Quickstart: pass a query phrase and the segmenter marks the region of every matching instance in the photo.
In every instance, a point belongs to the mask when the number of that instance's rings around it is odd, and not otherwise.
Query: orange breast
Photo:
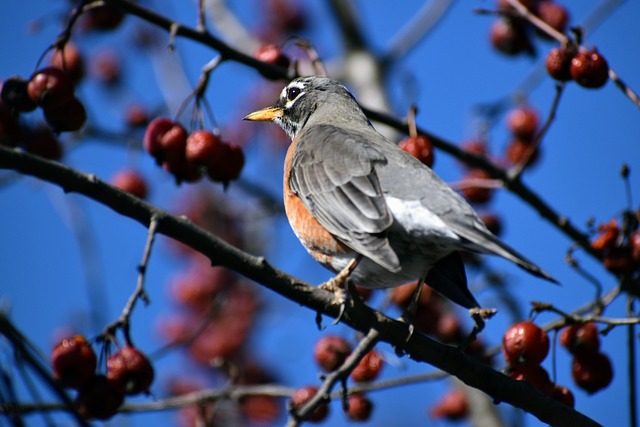
[[[284,186],[284,203],[286,215],[291,226],[296,235],[307,250],[316,260],[325,265],[329,264],[333,255],[349,253],[353,251],[339,241],[323,227],[304,205],[300,198],[291,191],[289,184],[289,180],[293,155],[298,141],[294,141],[288,149],[285,160]]]

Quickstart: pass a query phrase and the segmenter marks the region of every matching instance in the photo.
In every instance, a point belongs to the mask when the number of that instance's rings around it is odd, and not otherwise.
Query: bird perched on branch
[[[288,134],[292,141],[286,155],[284,169],[284,201],[286,214],[295,234],[312,257],[343,279],[347,277],[359,285],[370,288],[384,288],[397,286],[420,279],[451,301],[469,309],[479,309],[479,305],[469,290],[460,250],[497,255],[509,260],[534,275],[555,282],[550,275],[500,240],[488,230],[469,204],[429,168],[376,131],[351,93],[338,81],[323,76],[311,76],[294,79],[282,91],[276,103],[246,116],[245,120],[275,122]]]

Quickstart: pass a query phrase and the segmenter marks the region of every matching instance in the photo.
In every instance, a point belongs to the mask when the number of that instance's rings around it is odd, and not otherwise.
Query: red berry
[[[225,151],[225,149],[221,147],[223,143],[219,138],[210,131],[202,130],[197,130],[189,134],[186,143],[186,157],[189,162],[201,165],[206,165],[213,161],[213,159],[222,155]]]
[[[575,399],[573,393],[566,387],[558,385],[555,385],[551,396],[565,405],[574,408],[575,404]]]
[[[530,321],[523,321],[515,324],[508,328],[503,337],[502,344],[502,352],[505,359],[512,367],[522,366],[530,366],[539,365],[546,357],[549,351],[550,342],[547,333],[542,329]]]
[[[93,378],[97,364],[97,358],[92,348],[83,336],[77,335],[62,340],[54,346],[51,356],[51,362],[53,370],[53,375],[63,386],[78,389],[87,383]]]
[[[371,381],[377,378],[383,366],[383,361],[377,350],[372,350],[363,357],[351,373],[351,378],[357,382],[362,382]]]
[[[29,131],[24,134],[24,140],[25,150],[28,152],[50,160],[58,160],[62,157],[63,151],[62,146],[50,129],[45,126],[41,125]]]
[[[122,73],[122,67],[120,57],[114,50],[104,50],[99,52],[92,58],[91,65],[92,65],[91,70],[94,77],[99,81],[107,85],[112,85],[116,84],[120,81]]]
[[[435,154],[433,145],[429,139],[424,135],[418,135],[416,136],[410,136],[404,139],[399,143],[399,147],[419,160],[424,164],[430,167],[432,167],[434,163],[434,158]]]
[[[564,346],[570,352],[575,355],[582,354],[593,354],[599,352],[600,344],[599,332],[595,323],[593,322],[587,322],[589,323],[569,325],[561,331],[559,340],[562,346]]]
[[[640,262],[640,231],[635,230],[631,233],[629,237],[629,244],[631,251],[631,257],[634,262],[637,266]]]
[[[462,180],[460,193],[471,203],[478,204],[484,204],[491,200],[493,193],[493,189],[489,187],[478,186],[471,183],[473,181],[481,181],[490,180],[492,177],[488,172],[482,169],[477,168],[469,170]]]
[[[148,190],[146,181],[139,172],[131,169],[121,169],[111,179],[112,185],[137,197],[142,199],[146,198]]]
[[[258,425],[271,425],[279,418],[281,404],[277,398],[271,396],[257,395],[252,395],[244,397],[240,401],[242,411],[245,416]]]
[[[457,389],[452,389],[445,394],[436,404],[435,406],[431,408],[429,414],[432,418],[437,419],[444,418],[451,421],[460,420],[468,416],[469,414],[469,403],[464,391]]]
[[[146,126],[148,124],[149,120],[146,109],[140,104],[135,103],[130,105],[126,108],[125,117],[126,125],[132,128],[138,128]]]
[[[539,124],[539,116],[536,110],[528,106],[521,106],[512,110],[507,117],[507,124],[510,131],[517,137],[524,139],[531,139],[535,134]]]
[[[71,101],[74,97],[74,87],[72,82],[68,75],[58,68],[52,67],[47,67],[36,72],[30,79],[27,86],[27,92],[32,101],[46,109],[51,109],[61,107]]]
[[[226,183],[239,177],[245,162],[244,154],[241,147],[235,144],[223,143],[220,146],[221,152],[215,157],[211,159],[207,166],[207,174],[211,180]]]
[[[351,352],[352,350],[350,343],[340,336],[332,335],[325,335],[317,341],[314,347],[314,357],[319,366],[326,372],[332,372],[342,365]]]
[[[0,94],[0,98],[5,106],[16,112],[29,112],[34,110],[37,106],[37,105],[30,97],[28,93],[28,86],[29,82],[19,77],[12,77],[2,82],[2,88]]]
[[[465,141],[461,144],[461,148],[467,152],[474,154],[478,156],[487,156],[488,152],[487,142],[482,139],[473,139]]]
[[[50,65],[65,72],[74,84],[77,84],[82,78],[85,72],[84,65],[84,61],[80,52],[76,45],[71,42],[67,42],[61,49],[57,49],[53,54],[50,60]]]
[[[511,369],[509,376],[514,379],[520,381],[526,381],[539,391],[549,396],[552,396],[554,389],[554,385],[551,381],[548,373],[541,365],[533,365],[531,366],[523,366]]]
[[[158,160],[162,160],[164,158],[163,149],[163,145],[161,141],[165,134],[174,126],[174,122],[170,119],[166,118],[154,118],[147,126],[143,140],[143,147],[149,154]]]
[[[535,146],[533,142],[525,139],[516,138],[511,141],[507,147],[506,157],[509,162],[514,165],[521,165],[525,161],[524,166],[533,166],[538,160],[540,156],[540,146]]]
[[[83,16],[85,19],[83,23],[86,30],[100,30],[105,31],[112,30],[118,27],[124,19],[125,15],[122,11],[115,6],[107,4],[101,6],[93,7],[86,12]]]
[[[70,101],[63,105],[53,108],[45,108],[44,113],[45,119],[54,131],[59,132],[76,131],[82,128],[87,118],[86,111],[82,103],[77,98],[73,97]]]
[[[609,358],[603,353],[596,353],[594,354],[588,354],[576,355],[573,360],[572,369],[572,375],[576,385],[591,394],[592,394],[608,386],[612,380],[613,376],[613,368]]]
[[[562,47],[560,48],[553,48],[549,53],[546,59],[546,68],[551,77],[559,81],[566,81],[571,80],[571,72],[570,72],[572,60],[575,54],[574,50]]]
[[[270,64],[285,68],[289,66],[290,62],[289,58],[284,54],[279,46],[275,44],[264,44],[258,48],[254,54],[254,57],[259,60]]]
[[[355,421],[366,421],[370,419],[373,408],[373,404],[368,398],[361,394],[356,393],[348,396],[348,410],[347,415],[350,420]]]
[[[531,49],[531,45],[527,34],[521,24],[514,21],[501,18],[495,21],[491,27],[490,32],[490,40],[495,49],[504,54],[509,56],[513,56]]]
[[[537,11],[539,18],[560,33],[564,33],[564,32],[569,21],[569,14],[567,10],[563,5],[550,1],[542,1],[538,4]],[[545,33],[539,30],[538,32],[545,37],[550,37]]]
[[[75,402],[78,413],[88,419],[94,419],[105,420],[110,418],[117,413],[117,411],[124,401],[124,393],[120,385],[102,375],[98,375],[93,377],[85,386],[80,389]]]
[[[300,408],[302,406],[312,398],[315,396],[318,391],[317,387],[311,386],[306,386],[296,390],[293,394],[291,400],[291,404],[294,409]],[[326,418],[329,412],[329,406],[325,403],[323,403],[314,410],[311,414],[308,419],[309,422],[320,422]]]
[[[492,233],[497,236],[501,234],[502,230],[502,222],[500,217],[496,213],[490,212],[485,212],[480,215],[480,218],[488,229]]]
[[[185,157],[170,156],[162,163],[162,167],[169,172],[175,177],[178,184],[182,182],[198,182],[202,177],[202,169],[197,165],[187,161]]]
[[[127,395],[133,395],[141,393],[148,393],[148,390],[154,378],[154,370],[148,358],[141,352],[137,349],[131,346],[125,346],[117,352],[109,357],[107,361],[107,379],[111,380],[121,385]]]
[[[606,59],[595,49],[578,52],[572,59],[570,69],[570,73],[574,81],[586,88],[599,88],[605,85],[609,77],[609,67]]]
[[[454,313],[446,312],[439,316],[438,316],[435,333],[439,340],[445,343],[456,343],[461,341],[463,337],[461,326],[458,318]]]

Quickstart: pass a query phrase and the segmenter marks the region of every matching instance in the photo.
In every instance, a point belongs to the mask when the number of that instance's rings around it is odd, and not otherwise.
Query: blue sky
[[[0,300],[18,327],[47,353],[61,327],[80,324],[89,335],[99,332],[87,322],[88,299],[80,247],[72,229],[79,226],[88,229],[101,282],[103,322],[116,318],[136,283],[136,267],[142,255],[147,230],[80,195],[65,195],[57,188],[26,177],[0,188],[0,272]],[[525,182],[582,230],[590,217],[604,223],[627,207],[624,186],[618,172],[623,163],[630,165],[634,205],[638,206],[640,111],[610,82],[601,90],[585,90],[574,84],[565,89],[555,121],[544,141],[542,162],[525,174]],[[488,29],[494,17],[473,14],[473,8],[493,6],[490,1],[457,1],[436,29],[392,69],[388,79],[393,95],[394,113],[402,117],[411,102],[420,106],[419,125],[456,143],[476,133],[475,106],[511,96],[553,43],[537,43],[541,57],[508,59],[494,52],[488,44]],[[559,288],[530,277],[501,260],[491,260],[491,265],[506,272],[524,309],[531,300],[550,302],[569,312],[593,298],[593,287],[564,263],[564,255],[571,242],[513,195],[500,190],[490,206],[502,215],[506,229],[503,239],[553,274],[563,284]],[[317,373],[310,351],[319,334],[314,327],[314,314],[265,291],[260,331],[252,337],[262,357],[289,386],[315,382]],[[58,30],[52,18],[64,12],[64,2],[36,1],[7,3],[0,17],[0,79],[13,75],[29,76],[44,49],[54,40]],[[91,122],[108,129],[119,130],[124,105],[135,99],[156,106],[163,101],[151,59],[141,52],[117,47],[129,78],[124,88],[108,91],[93,82],[85,82],[77,93],[87,102]],[[188,186],[176,189],[170,178],[143,153],[98,141],[91,141],[74,148],[64,159],[70,165],[106,180],[123,165],[136,165],[153,183],[150,201],[168,209],[175,205],[176,197],[189,191]],[[568,356],[559,348],[557,356],[558,383],[573,387],[579,410],[607,425],[627,425],[626,331],[619,327],[603,339],[603,348],[612,358],[616,374],[612,386],[591,398],[571,385]],[[632,41],[640,39],[640,3],[627,0],[586,37],[589,44],[597,47],[630,88],[640,91],[640,56]],[[135,312],[133,334],[139,347],[151,352],[162,344],[156,330],[159,318],[173,310],[165,284],[184,266],[172,256],[164,239],[159,240],[152,256],[147,281],[152,304]],[[284,218],[275,216],[255,223],[265,256],[278,267],[309,282],[320,283],[330,275],[311,260],[293,236]],[[207,97],[220,124],[229,129],[248,111],[248,98],[261,96],[255,93],[261,78],[256,72],[234,64],[224,64],[213,76]],[[409,386],[371,394],[376,405],[374,425],[411,425],[427,423],[426,410],[440,395],[446,383]],[[367,37],[376,51],[383,52],[393,34],[420,8],[422,2],[359,1],[362,24],[368,28]],[[244,179],[262,184],[276,199],[280,197],[282,153],[267,145],[249,144]],[[322,1],[304,3],[313,19],[309,34],[324,59],[335,59],[340,52],[334,26],[316,24],[330,15]],[[188,83],[196,82],[199,70],[215,53],[188,41],[178,40],[175,56],[181,60]],[[545,76],[526,98],[545,118],[553,100],[554,82]],[[123,29],[113,34],[87,35],[80,43],[94,52],[122,41],[137,19],[128,18]],[[381,346],[391,363],[384,370],[385,379],[431,370],[429,366],[394,358],[392,349]],[[460,178],[461,170],[456,161],[438,152],[434,169],[450,183]],[[591,0],[566,1],[573,23],[580,22],[602,2]],[[511,320],[505,311],[490,322],[484,336],[487,342],[496,345]],[[163,3],[179,22],[196,23],[192,1]],[[584,254],[577,253],[582,265],[609,289],[614,285],[613,278]],[[508,139],[503,119],[491,129],[491,149],[501,153]],[[157,361],[159,395],[162,381],[175,373],[178,356]],[[620,300],[605,313],[612,317],[624,316],[624,300]],[[329,425],[345,425],[344,417],[335,403]],[[500,302],[489,292],[476,294],[483,304],[493,306]],[[151,420],[169,415],[131,417],[131,425],[144,425]],[[34,18],[42,19],[42,30],[34,34],[26,31]],[[257,19],[251,9],[237,8],[247,21]],[[343,326],[335,326],[333,332],[353,335]],[[177,84],[175,99],[187,96]],[[541,323],[554,319],[546,313],[538,318]],[[528,416],[526,425],[539,425],[536,420]],[[29,418],[36,426],[41,419]]]

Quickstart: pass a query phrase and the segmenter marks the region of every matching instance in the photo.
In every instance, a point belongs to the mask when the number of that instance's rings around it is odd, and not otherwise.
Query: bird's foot
[[[334,295],[333,304],[339,305],[339,311],[338,315],[332,324],[337,324],[340,320],[345,311],[348,294],[348,281],[350,275],[362,258],[362,256],[358,256],[350,261],[348,265],[335,276],[326,282],[322,283],[319,287],[330,292]]]
[[[458,346],[459,349],[464,350],[476,339],[480,332],[484,329],[485,325],[485,320],[487,320],[494,316],[497,312],[497,310],[493,308],[485,308],[475,307],[468,310],[475,323],[475,326],[467,338],[460,344]]]

